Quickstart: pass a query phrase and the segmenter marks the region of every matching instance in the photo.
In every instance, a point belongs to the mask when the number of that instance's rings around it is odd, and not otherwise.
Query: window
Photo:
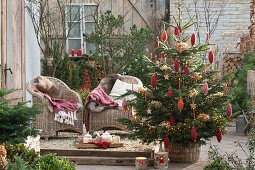
[[[73,49],[75,50],[75,54],[77,53],[79,49],[82,49],[83,53],[89,53],[89,51],[94,51],[95,47],[91,44],[86,42],[84,42],[83,35],[85,33],[89,34],[95,30],[95,22],[94,17],[97,11],[97,5],[95,4],[74,4],[76,5],[66,6],[66,22],[67,30],[66,32],[68,36],[67,37],[66,49],[68,54],[71,55],[71,50]]]

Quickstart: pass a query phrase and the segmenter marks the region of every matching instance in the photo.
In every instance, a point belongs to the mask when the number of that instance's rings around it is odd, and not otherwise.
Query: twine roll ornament
[[[203,90],[204,95],[207,95],[208,93],[208,85],[206,81],[204,81],[202,90]]]
[[[196,36],[194,32],[191,36],[191,46],[193,47],[196,41]]]
[[[210,64],[212,64],[214,60],[214,56],[213,51],[210,51],[208,55],[208,59]]]
[[[218,129],[217,132],[217,138],[218,142],[221,142],[222,138],[222,133],[220,129]]]
[[[161,39],[164,43],[167,39],[167,35],[166,30],[164,30],[161,36]]]
[[[157,87],[157,83],[156,76],[154,75],[152,75],[151,80],[151,85],[153,89],[156,89]]]
[[[178,59],[176,59],[174,63],[174,68],[176,72],[180,72],[179,71],[180,64]]]

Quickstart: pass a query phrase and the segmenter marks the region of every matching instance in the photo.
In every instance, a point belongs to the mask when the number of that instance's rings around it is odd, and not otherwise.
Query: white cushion
[[[126,91],[128,90],[132,90],[132,84],[124,82],[118,79],[117,79],[109,95],[110,96],[120,96],[128,92]],[[139,86],[137,84],[133,84],[134,90],[137,91]]]

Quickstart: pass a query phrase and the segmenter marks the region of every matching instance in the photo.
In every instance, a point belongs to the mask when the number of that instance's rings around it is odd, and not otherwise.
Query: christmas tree
[[[227,117],[231,117],[232,111],[231,105],[228,102],[230,98],[227,91],[227,77],[218,78],[220,71],[215,71],[213,68],[214,53],[212,49],[214,44],[209,44],[209,38],[207,35],[208,43],[204,44],[196,44],[196,36],[195,31],[192,35],[188,35],[184,32],[193,26],[193,19],[184,24],[181,16],[180,7],[178,20],[174,17],[176,26],[165,22],[165,24],[175,29],[174,34],[170,36],[176,43],[175,47],[171,48],[167,41],[168,35],[165,29],[161,36],[161,40],[157,39],[157,46],[156,53],[161,55],[152,60],[152,56],[146,58],[150,72],[145,76],[152,81],[148,87],[138,89],[138,92],[130,91],[124,95],[134,94],[136,98],[127,102],[123,100],[123,107],[131,114],[128,119],[124,118],[118,120],[126,125],[128,129],[132,131],[130,138],[135,139],[140,138],[143,142],[148,143],[155,141],[165,141],[166,146],[169,142],[186,146],[191,143],[204,144],[206,140],[216,135],[219,143],[225,131],[225,127],[228,122]],[[208,64],[204,56],[208,57]]]

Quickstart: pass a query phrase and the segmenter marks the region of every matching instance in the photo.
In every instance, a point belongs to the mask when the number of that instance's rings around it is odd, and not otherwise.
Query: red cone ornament
[[[210,51],[208,57],[209,63],[212,64],[214,60],[214,55],[212,51]]]
[[[204,95],[207,95],[208,91],[208,85],[206,81],[204,81],[202,90],[203,90]]]
[[[231,104],[228,104],[226,111],[227,116],[229,119],[232,114],[232,109]]]
[[[174,68],[176,72],[180,72],[179,71],[180,64],[177,58],[174,63]]]
[[[181,112],[183,108],[184,104],[183,100],[182,99],[181,97],[178,102],[178,108],[180,111]]]
[[[197,133],[194,126],[193,128],[192,126],[191,135],[191,136],[194,141],[195,143],[197,139]]]
[[[222,138],[222,133],[220,129],[218,129],[217,132],[217,138],[218,142],[221,142]]]
[[[159,37],[157,35],[157,48],[159,48]]]
[[[165,148],[168,148],[169,144],[169,140],[168,136],[165,136],[164,140],[164,144]]]
[[[171,115],[169,121],[171,126],[174,125],[175,125],[175,121],[173,117]]]
[[[167,95],[169,98],[170,99],[173,95],[172,96],[172,91],[168,90]]]
[[[178,35],[179,33],[178,27],[176,27],[175,30],[175,35]]]
[[[166,30],[164,30],[161,36],[161,39],[164,43],[167,39],[167,35]]]
[[[190,69],[186,66],[185,65],[184,72],[183,73],[187,75],[190,73],[189,70]]]
[[[194,45],[196,41],[196,36],[194,32],[191,37],[191,46],[195,46]]]
[[[151,80],[151,84],[152,88],[156,89],[157,85],[157,83],[156,76],[154,75],[152,75]]]
[[[127,111],[127,102],[124,98],[122,101],[122,107],[124,111]]]

